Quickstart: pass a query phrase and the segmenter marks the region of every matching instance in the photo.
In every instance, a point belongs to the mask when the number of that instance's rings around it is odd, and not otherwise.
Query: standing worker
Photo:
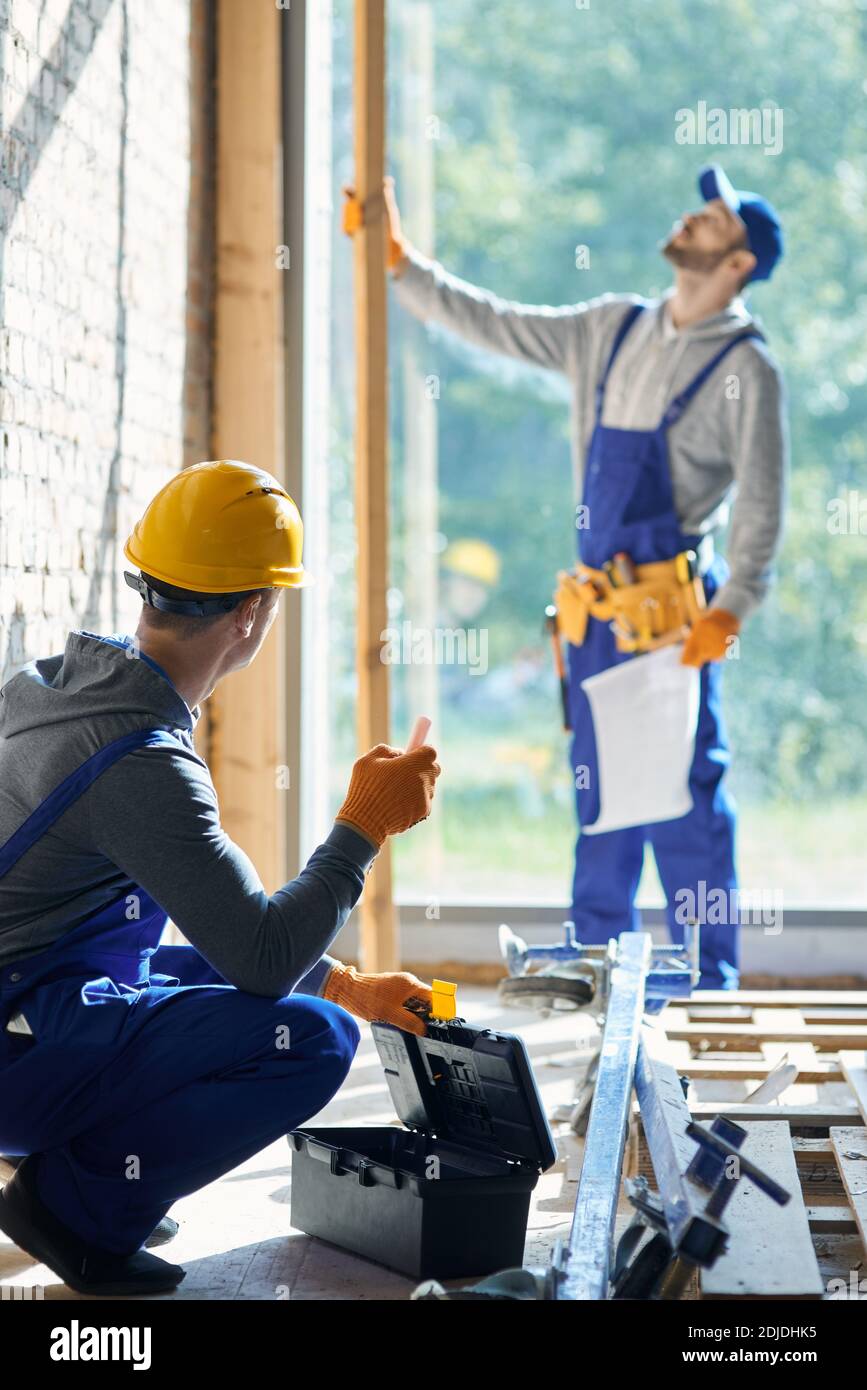
[[[592,827],[601,810],[591,709],[580,682],[659,644],[685,636],[682,663],[700,668],[700,704],[689,783],[693,809],[677,819],[578,836],[571,910],[579,941],[596,944],[640,924],[634,901],[648,840],[654,850],[674,940],[682,940],[681,902],[716,905],[702,922],[702,986],[734,988],[738,979],[738,927],[734,805],[723,783],[729,755],[721,717],[721,663],[746,618],[766,595],[781,531],[787,461],[787,434],[782,377],[740,295],[747,284],[769,278],[783,251],[780,221],[768,201],[754,193],[735,190],[719,165],[703,168],[698,179],[704,206],[679,218],[660,250],[674,268],[674,286],[658,301],[617,294],[558,308],[509,302],[455,277],[412,247],[402,230],[392,179],[385,182],[386,253],[400,302],[419,319],[437,322],[474,345],[564,373],[573,385],[573,453],[581,507],[576,514],[579,566],[561,578],[557,596],[559,628],[568,639],[573,772],[587,769],[587,779],[575,778],[579,826]],[[714,550],[714,534],[725,521],[734,490],[728,546],[730,569]],[[349,235],[363,222],[364,210],[348,189],[343,224]]]
[[[353,1015],[423,1034],[431,989],[408,973],[362,974],[324,954],[361,893],[366,872],[387,837],[408,829],[429,814],[439,767],[429,745],[407,753],[380,744],[357,761],[334,827],[297,878],[268,897],[250,859],[222,830],[212,777],[192,742],[200,705],[224,676],[251,663],[276,617],[281,591],[305,584],[300,513],[274,476],[243,463],[222,461],[199,464],[176,475],[154,498],[126,544],[125,554],[140,573],[124,576],[144,601],[135,639],[71,632],[63,654],[29,664],[0,691],[0,1152],[26,1156],[0,1195],[0,1230],[79,1292],[103,1295],[154,1293],[175,1287],[185,1271],[140,1248],[177,1198],[203,1187],[317,1113],[342,1085],[360,1037]],[[192,945],[159,946],[168,915]]]

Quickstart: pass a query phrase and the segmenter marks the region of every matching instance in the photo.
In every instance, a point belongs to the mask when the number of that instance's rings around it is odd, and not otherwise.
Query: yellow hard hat
[[[461,538],[450,544],[443,554],[442,567],[453,573],[473,579],[492,587],[496,585],[499,579],[501,567],[500,557],[495,549],[488,543],[480,539],[472,538]]]
[[[124,556],[146,575],[180,589],[199,593],[226,594],[273,587],[297,588],[311,582],[302,564],[303,523],[293,500],[274,476],[250,464],[233,460],[202,462],[178,472],[154,497],[124,546]]]

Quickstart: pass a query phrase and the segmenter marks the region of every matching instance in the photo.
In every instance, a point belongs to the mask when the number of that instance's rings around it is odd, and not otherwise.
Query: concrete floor
[[[171,1214],[182,1224],[175,1240],[157,1252],[186,1267],[187,1276],[176,1292],[163,1299],[300,1300],[350,1301],[407,1299],[417,1283],[292,1229],[290,1222],[291,1161],[287,1143],[281,1140],[205,1189],[177,1203]],[[461,985],[458,996],[461,1014],[473,1023],[521,1033],[527,1043],[547,1114],[572,1099],[577,1074],[587,1059],[594,1028],[584,1016],[568,1015],[545,1019],[529,1012],[500,1009],[494,989]],[[556,1238],[568,1233],[578,1174],[578,1146],[564,1124],[553,1124],[560,1156],[556,1165],[541,1177],[533,1195],[524,1262],[543,1263]],[[321,1124],[387,1124],[396,1118],[370,1031],[364,1027],[361,1044],[349,1077],[338,1095],[314,1121]],[[42,1286],[45,1299],[78,1299],[47,1270],[16,1249],[0,1234],[0,1290],[14,1286]]]

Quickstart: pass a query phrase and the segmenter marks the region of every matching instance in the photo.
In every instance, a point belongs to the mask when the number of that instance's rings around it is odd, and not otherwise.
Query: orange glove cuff
[[[339,1005],[355,1016],[367,1021],[384,1021],[419,1035],[425,1035],[426,1026],[421,1014],[429,1013],[432,1002],[432,989],[409,972],[359,973],[355,967],[336,963],[328,975],[323,992],[323,998]]]
[[[719,661],[725,657],[729,649],[730,640],[738,634],[741,626],[738,618],[726,610],[721,608],[709,610],[697,621],[685,643],[680,663],[690,666],[700,667],[711,661]]]
[[[389,271],[395,271],[401,266],[407,255],[407,250],[408,244],[404,238],[398,240],[390,236],[387,243],[386,258],[386,266]]]

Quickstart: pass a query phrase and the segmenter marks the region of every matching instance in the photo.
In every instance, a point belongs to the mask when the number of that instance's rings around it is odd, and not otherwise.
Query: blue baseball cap
[[[756,265],[750,277],[751,281],[769,279],[778,260],[782,257],[784,249],[782,229],[777,213],[768,201],[756,193],[734,188],[720,165],[707,165],[700,171],[698,181],[701,194],[706,202],[719,198],[745,222],[749,249],[756,258]]]

